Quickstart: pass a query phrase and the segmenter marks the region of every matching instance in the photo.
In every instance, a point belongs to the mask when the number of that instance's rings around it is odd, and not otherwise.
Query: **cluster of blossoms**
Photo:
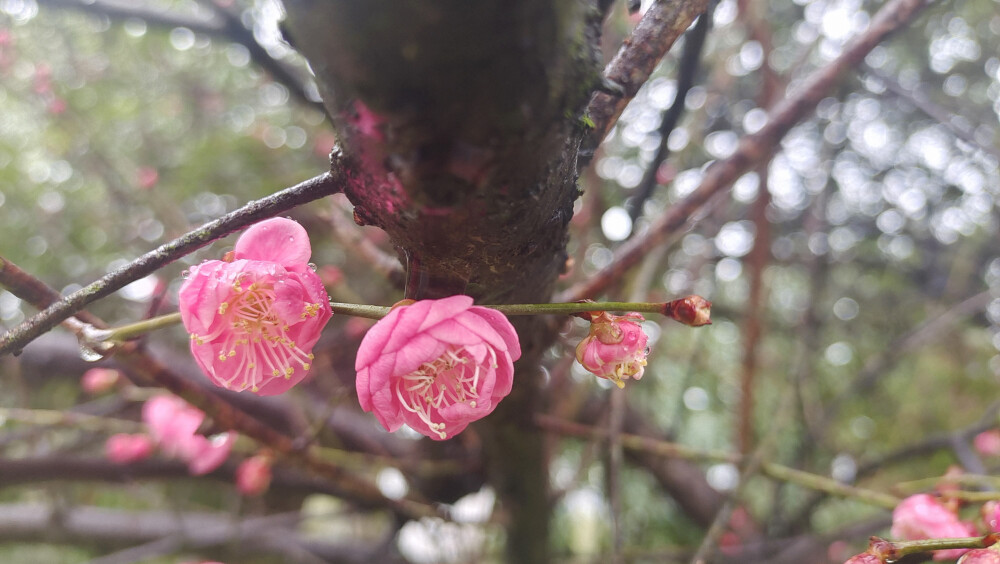
[[[266,395],[281,394],[302,380],[312,368],[312,350],[332,312],[322,280],[308,262],[312,250],[304,228],[290,219],[274,218],[254,225],[243,234],[225,260],[209,260],[191,269],[179,292],[180,316],[191,338],[191,351],[200,367],[213,383],[226,389]],[[470,423],[486,416],[512,391],[513,364],[521,355],[518,336],[507,318],[497,310],[473,305],[472,297],[456,295],[441,300],[402,301],[365,333],[356,357],[356,387],[361,408],[372,413],[387,430],[394,431],[404,424],[433,439],[445,440],[463,431]],[[644,317],[636,312],[621,316],[592,312],[590,334],[577,346],[576,357],[586,369],[623,387],[625,379],[641,379],[647,360],[647,337],[641,326]],[[665,305],[663,313],[690,325],[708,324],[708,301],[691,296]]]
[[[164,456],[181,460],[187,463],[189,472],[193,475],[201,475],[215,470],[228,458],[232,445],[236,438],[235,433],[228,432],[209,437],[196,433],[206,418],[205,413],[190,405],[180,398],[170,395],[159,395],[150,399],[143,405],[142,418],[148,428],[149,434],[117,434],[110,437],[105,446],[106,455],[112,461],[123,464],[132,463],[150,456],[157,447]]]
[[[1000,502],[987,501],[980,509],[981,522],[963,521],[958,514],[957,500],[943,499],[930,494],[918,494],[907,497],[897,505],[893,512],[891,534],[894,538],[909,541],[978,537],[983,534],[993,536],[1000,532]],[[1000,564],[1000,545],[994,545],[979,549],[958,548],[933,551],[933,560],[953,560],[958,558],[958,564]],[[848,559],[844,564],[881,564],[896,559],[891,542],[873,537],[869,550]]]

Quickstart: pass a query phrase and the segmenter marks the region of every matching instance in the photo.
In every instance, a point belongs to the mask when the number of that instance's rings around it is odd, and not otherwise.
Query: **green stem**
[[[938,550],[961,549],[978,549],[987,548],[996,543],[997,539],[995,532],[982,537],[960,538],[952,538],[906,541],[889,541],[872,537],[872,544],[880,546],[878,551],[895,560],[911,554],[915,554]]]
[[[137,337],[149,332],[181,323],[181,314],[178,312],[143,320],[138,322],[113,328],[105,331],[101,331],[95,337],[101,341],[111,341],[120,342]]]
[[[664,314],[665,303],[619,302],[589,302],[583,303],[573,302],[568,303],[520,304],[488,305],[481,306],[497,310],[506,315],[523,315],[556,314],[566,315],[596,311],[614,311]],[[334,313],[374,319],[380,319],[389,313],[391,307],[359,304],[336,303],[332,301],[331,306]]]
[[[484,306],[508,315],[531,315],[546,314],[567,315],[590,312],[611,311],[653,313],[673,316],[673,308],[676,301],[664,303],[626,302],[590,302],[488,305]],[[182,318],[179,313],[173,313],[106,330],[95,330],[91,336],[93,340],[100,342],[120,342],[137,337],[149,332],[180,323]],[[371,305],[330,302],[332,312],[339,314],[380,320],[390,312],[392,307]]]

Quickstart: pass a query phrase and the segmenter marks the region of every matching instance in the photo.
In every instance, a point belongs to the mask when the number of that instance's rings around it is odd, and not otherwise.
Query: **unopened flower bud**
[[[1000,549],[995,545],[988,548],[972,550],[966,553],[958,560],[957,564],[1000,564]]]
[[[711,302],[700,296],[694,295],[689,296],[669,302],[664,305],[664,314],[679,322],[689,326],[696,327],[711,324],[710,316],[711,310]]]
[[[117,370],[104,368],[93,368],[85,372],[81,379],[81,386],[86,393],[93,395],[97,395],[109,390],[117,384],[121,377],[121,373]]]
[[[884,560],[868,552],[854,555],[843,564],[884,564]]]
[[[271,466],[272,462],[270,457],[266,455],[256,455],[241,462],[236,471],[236,483],[237,489],[243,496],[257,496],[267,491],[271,482],[272,477]]]

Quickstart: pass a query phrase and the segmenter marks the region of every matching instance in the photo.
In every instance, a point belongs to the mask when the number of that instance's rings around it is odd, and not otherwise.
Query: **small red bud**
[[[664,314],[679,322],[689,326],[696,327],[711,324],[710,316],[711,312],[711,302],[697,295],[692,295],[676,300],[664,304]]]

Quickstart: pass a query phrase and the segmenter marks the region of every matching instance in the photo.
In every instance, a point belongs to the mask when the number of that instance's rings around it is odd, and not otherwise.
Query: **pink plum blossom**
[[[89,394],[94,395],[100,394],[111,389],[121,379],[121,373],[117,370],[105,368],[93,368],[86,371],[81,378],[81,386],[83,390]]]
[[[576,358],[585,369],[602,378],[611,380],[620,388],[624,388],[624,379],[632,378],[636,380],[641,379],[647,362],[647,337],[640,324],[644,319],[641,314],[632,312],[624,316],[617,316],[604,312],[592,316],[592,321],[589,335],[580,342],[576,349]]]
[[[236,482],[237,490],[242,494],[246,496],[254,496],[259,495],[268,490],[272,477],[271,466],[272,462],[271,457],[266,455],[256,455],[241,462],[236,471]]]
[[[884,560],[872,554],[866,552],[853,556],[847,560],[844,564],[884,564]]]
[[[971,550],[963,555],[956,564],[1000,564],[1000,547],[994,545],[985,549],[977,549]]]
[[[940,538],[957,538],[975,536],[976,532],[973,527],[960,521],[956,513],[945,507],[933,496],[926,494],[918,494],[905,498],[893,511],[893,522],[891,532],[894,537],[906,540],[920,540]],[[935,552],[934,560],[956,559],[968,549],[953,549]]]
[[[996,533],[1000,532],[1000,503],[994,500],[986,502],[980,509],[981,516],[988,532],[992,533]]]
[[[361,406],[365,411],[372,412],[388,431],[394,431],[404,424],[435,440],[447,439],[461,432],[472,422],[488,415],[511,390],[513,375],[513,361],[520,357],[521,352],[517,334],[505,316],[496,310],[472,305],[473,299],[462,294],[438,300],[425,300],[394,308],[365,334],[356,357],[356,386]]]
[[[214,260],[206,261],[191,269],[179,292],[179,306],[184,325],[191,337],[191,351],[202,370],[215,385],[234,391],[248,390],[259,395],[273,395],[283,393],[303,379],[310,369],[313,357],[311,351],[332,314],[327,294],[320,279],[308,264],[311,248],[306,232],[297,222],[283,218],[273,218],[251,226],[237,241],[230,262]]]
[[[169,457],[179,458],[188,464],[189,472],[194,475],[205,474],[215,469],[226,461],[236,437],[234,433],[223,433],[209,438],[196,433],[205,418],[204,413],[175,396],[162,395],[151,398],[143,405],[143,420],[148,425],[151,435],[164,454]]]
[[[105,455],[111,461],[120,464],[129,464],[147,458],[152,454],[154,447],[152,439],[148,436],[143,434],[129,434],[119,433],[108,438],[105,444]]]
[[[973,440],[973,445],[976,451],[985,456],[996,456],[1000,455],[1000,429],[991,429],[977,434]]]

